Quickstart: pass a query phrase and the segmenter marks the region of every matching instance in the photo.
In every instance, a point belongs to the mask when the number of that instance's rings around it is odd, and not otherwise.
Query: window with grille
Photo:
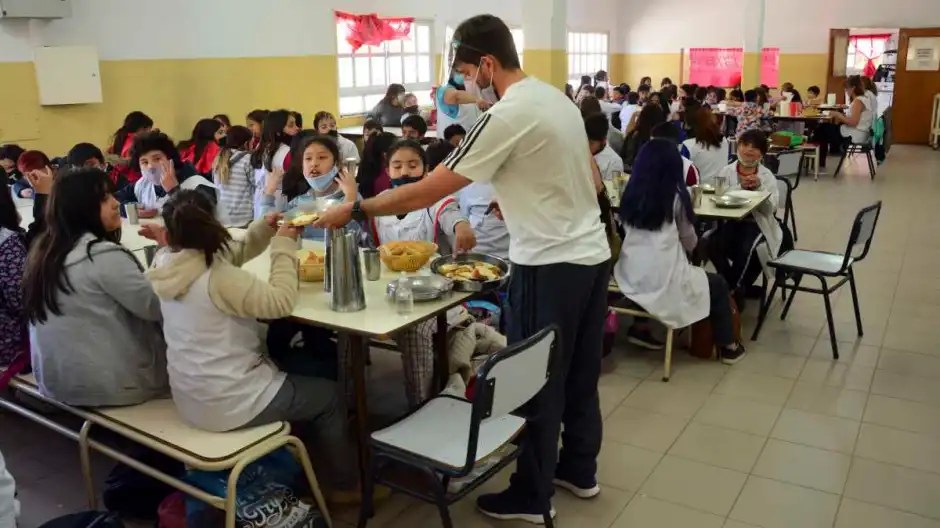
[[[510,29],[521,66],[523,63],[524,34],[522,28],[512,28]],[[445,52],[443,56],[446,58],[449,54],[451,42],[452,42],[455,28],[446,25],[445,32]]]
[[[363,46],[354,52],[346,40],[346,25],[337,23],[337,51],[339,87],[339,111],[341,115],[363,114],[371,110],[385,95],[388,85],[395,83],[404,85],[408,92],[414,93],[421,105],[431,105],[430,90],[433,84],[433,22],[415,20],[409,39],[388,41],[378,46]]]
[[[568,81],[577,91],[580,86],[582,76],[589,76],[593,79],[596,73],[601,70],[609,72],[609,38],[607,33],[573,32],[568,32],[568,44],[567,48],[568,62]]]

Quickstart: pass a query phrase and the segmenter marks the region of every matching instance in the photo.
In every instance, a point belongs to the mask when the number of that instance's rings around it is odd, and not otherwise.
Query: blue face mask
[[[304,176],[305,179],[308,183],[315,191],[320,192],[326,191],[332,184],[339,172],[338,167],[334,166],[328,173],[316,177]]]
[[[463,75],[463,74],[455,72],[452,77],[454,83],[458,84],[459,85],[464,85],[465,83],[465,79]]]

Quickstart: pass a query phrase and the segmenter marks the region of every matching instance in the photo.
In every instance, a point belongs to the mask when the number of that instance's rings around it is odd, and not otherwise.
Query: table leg
[[[351,359],[351,373],[353,381],[355,404],[355,421],[356,439],[358,447],[358,457],[360,481],[360,485],[364,486],[367,481],[373,477],[367,473],[370,466],[370,451],[369,442],[370,434],[368,422],[368,409],[365,377],[366,371],[366,359],[367,345],[366,338],[360,335],[348,334],[349,351]]]
[[[443,390],[446,386],[448,381],[449,361],[447,347],[447,334],[448,330],[447,315],[446,311],[438,314],[436,318],[437,326],[434,338],[434,345],[435,359],[434,368],[437,391]]]

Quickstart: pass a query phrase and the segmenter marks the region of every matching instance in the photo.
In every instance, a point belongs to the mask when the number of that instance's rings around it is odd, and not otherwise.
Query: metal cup
[[[130,224],[135,225],[139,224],[138,209],[138,203],[128,203],[123,205],[124,207],[126,216]]]
[[[730,182],[728,177],[719,175],[715,179],[715,195],[720,196],[724,195],[729,188]]]
[[[366,274],[367,281],[378,281],[381,275],[381,262],[379,252],[379,250],[370,248],[362,250]]]

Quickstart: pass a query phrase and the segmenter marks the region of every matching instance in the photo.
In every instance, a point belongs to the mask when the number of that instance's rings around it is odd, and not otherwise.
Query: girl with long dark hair
[[[265,118],[269,112],[268,110],[256,109],[247,114],[246,119],[246,125],[252,133],[252,139],[249,145],[250,150],[254,151],[257,147],[259,145],[262,132],[263,124]]]
[[[263,191],[269,183],[276,186],[276,190],[274,194],[275,202],[282,203],[280,187],[280,180],[287,169],[286,161],[288,156],[293,138],[300,130],[297,126],[295,117],[288,110],[283,109],[269,112],[265,115],[259,144],[251,153],[251,165],[255,172],[255,179],[256,189],[254,201],[255,219],[260,218],[263,207]]]
[[[154,122],[149,116],[140,111],[133,111],[126,116],[121,127],[115,131],[109,148],[108,153],[120,156],[121,158],[128,159],[131,157],[130,151],[134,140],[135,135],[148,132],[153,128]]]
[[[381,125],[386,126],[398,127],[401,126],[401,121],[405,113],[403,102],[404,97],[407,92],[406,88],[400,84],[393,83],[388,86],[385,97],[367,114],[367,118],[374,119],[380,122]]]
[[[118,203],[110,193],[111,182],[105,172],[95,169],[82,169],[59,174],[53,183],[46,210],[47,226],[30,250],[23,279],[24,315],[33,327],[31,334],[32,362],[42,394],[67,404],[83,406],[113,406],[138,404],[165,395],[167,386],[164,342],[159,324],[161,317],[159,301],[143,274],[143,269],[137,258],[120,244],[121,222]]]
[[[645,143],[649,141],[652,135],[653,128],[662,123],[666,122],[666,117],[660,105],[651,103],[643,106],[635,119],[635,125],[628,133],[625,139],[622,156],[626,167],[632,165],[639,151]]]
[[[215,119],[200,119],[194,127],[189,140],[180,142],[177,146],[182,161],[193,165],[199,175],[207,175],[211,174],[214,163],[220,149],[218,142],[226,135],[221,122]]]
[[[715,116],[708,107],[702,107],[686,113],[685,117],[692,137],[682,142],[682,154],[690,159],[699,171],[700,177],[699,183],[712,184],[719,173],[728,164],[730,149],[728,141],[722,134]]]
[[[682,159],[673,142],[654,138],[644,145],[637,156],[630,181],[621,200],[619,212],[624,229],[623,248],[613,273],[623,295],[672,328],[682,328],[709,316],[711,321],[716,343],[723,362],[733,364],[744,356],[744,348],[734,339],[729,289],[723,278],[692,265],[687,255],[697,246],[693,208],[686,188]]]

